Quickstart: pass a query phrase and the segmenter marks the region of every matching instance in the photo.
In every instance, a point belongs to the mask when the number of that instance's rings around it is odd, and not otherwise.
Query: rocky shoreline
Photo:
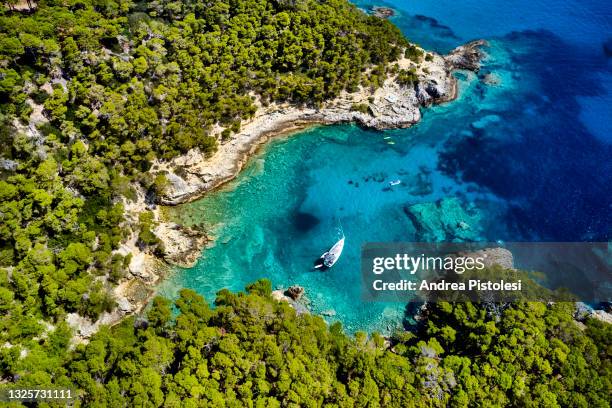
[[[224,143],[212,157],[206,157],[196,149],[170,162],[158,161],[152,168],[152,174],[166,174],[171,185],[157,202],[166,205],[176,205],[194,200],[235,177],[256,149],[271,138],[289,133],[316,124],[356,123],[365,128],[380,130],[409,127],[421,119],[421,107],[447,102],[456,98],[458,91],[457,81],[452,73],[457,70],[479,71],[484,41],[479,40],[461,46],[444,56],[418,49],[424,60],[417,64],[405,57],[393,63],[396,69],[378,89],[360,89],[356,92],[347,92],[317,108],[287,104],[259,105],[254,117],[241,124],[241,130]],[[127,276],[116,286],[105,276],[96,276],[115,295],[116,307],[112,311],[103,313],[96,322],[74,313],[66,315],[66,321],[77,333],[76,341],[85,341],[103,325],[115,325],[128,315],[142,312],[154,294],[157,285],[170,271],[169,264],[187,268],[194,266],[209,239],[204,231],[169,222],[163,218],[163,210],[145,199],[146,194],[137,188],[139,197],[126,205],[127,225],[132,228],[132,235],[116,252],[128,257]],[[458,207],[456,213],[462,216],[456,222],[448,223],[436,207],[412,206],[404,210],[412,223],[426,235],[435,229],[431,227],[432,218],[422,214],[438,214],[433,220],[441,224],[447,237],[459,236],[477,233],[469,213]],[[155,222],[152,231],[162,243],[155,248],[148,248],[138,240],[138,215],[144,211],[151,211]],[[303,288],[293,286],[285,290],[278,290],[273,293],[278,300],[286,301],[300,313],[308,313],[308,301]],[[36,136],[38,131],[32,124],[46,121],[41,104],[28,98],[27,102],[32,109],[30,126],[24,133]],[[609,310],[591,310],[588,305],[579,306],[577,322],[589,317],[612,322]],[[372,13],[381,19],[393,16],[393,9],[373,6]],[[492,73],[481,73],[481,81],[495,86],[501,80]],[[410,82],[398,80],[397,70],[410,72],[414,79]],[[498,254],[508,265],[512,264],[511,254]],[[324,316],[334,316],[336,311],[329,309],[319,313]],[[604,43],[604,51],[609,57],[611,48],[609,43]],[[220,135],[223,128],[216,126],[213,134]],[[3,166],[17,166],[8,160]],[[53,89],[49,81],[47,92],[52,93]],[[482,126],[480,121],[472,123],[474,127]],[[482,119],[495,119],[493,114]],[[66,82],[63,78],[62,88],[66,89]]]
[[[457,97],[457,81],[452,72],[458,70],[478,71],[483,54],[481,48],[487,44],[484,40],[477,40],[456,48],[444,57],[421,49],[426,58],[419,65],[406,58],[397,61],[398,69],[412,70],[419,80],[408,86],[399,84],[396,76],[389,76],[377,90],[362,89],[354,93],[345,92],[336,99],[319,108],[293,106],[288,104],[273,104],[267,107],[260,107],[254,117],[242,125],[241,131],[221,146],[212,157],[206,157],[196,149],[170,162],[156,162],[152,167],[153,172],[165,174],[170,183],[159,203],[166,205],[176,205],[192,201],[236,176],[254,151],[270,138],[299,130],[309,125],[320,124],[356,123],[362,127],[377,130],[406,128],[421,120],[420,108],[453,100]],[[368,109],[356,109],[359,105]]]
[[[242,124],[241,131],[219,147],[213,157],[206,157],[196,149],[169,162],[158,161],[150,168],[153,174],[165,173],[170,185],[158,200],[161,205],[176,205],[195,200],[207,192],[234,178],[257,148],[273,137],[295,132],[306,127],[318,124],[356,123],[365,128],[380,130],[410,127],[421,119],[420,107],[452,101],[457,97],[457,81],[452,72],[458,70],[478,71],[483,54],[480,48],[487,44],[484,40],[477,40],[461,46],[444,56],[418,49],[423,53],[423,61],[417,64],[405,57],[396,62],[398,70],[411,71],[418,79],[410,85],[398,84],[397,75],[389,76],[377,90],[363,89],[353,93],[344,92],[339,97],[319,108],[280,104],[273,104],[266,107],[260,106],[252,119]],[[117,324],[126,316],[141,312],[155,293],[156,284],[170,271],[169,265],[192,268],[208,240],[205,232],[166,221],[159,206],[147,204],[144,191],[138,189],[136,201],[123,201],[129,225],[137,225],[138,215],[145,211],[152,211],[155,223],[153,231],[163,244],[160,257],[138,247],[136,233],[117,251],[124,255],[131,254],[128,275],[113,291],[118,306],[111,312],[105,312],[95,323],[78,315],[68,316],[67,321],[75,329],[77,342],[86,341],[102,324],[111,325]],[[291,304],[303,311],[308,310],[304,305],[292,299]],[[361,105],[368,109],[358,109]]]
[[[126,217],[126,224],[132,226],[137,225],[139,214],[145,211],[151,211],[155,221],[153,232],[163,244],[154,254],[147,248],[142,248],[138,243],[138,233],[132,229],[131,235],[115,252],[124,256],[131,256],[125,276],[117,286],[113,287],[112,294],[116,302],[116,306],[111,312],[103,312],[95,322],[74,312],[65,317],[67,322],[74,331],[73,344],[84,343],[103,325],[113,326],[119,323],[126,317],[130,315],[141,313],[156,293],[156,288],[159,282],[166,278],[172,271],[172,266],[187,268],[194,266],[209,239],[204,231],[165,221],[161,207],[145,204],[145,193],[135,186],[137,197],[134,201],[123,200]]]

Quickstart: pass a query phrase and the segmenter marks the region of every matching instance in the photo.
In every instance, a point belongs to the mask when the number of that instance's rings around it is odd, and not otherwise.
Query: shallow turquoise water
[[[425,121],[408,131],[380,132],[365,131],[355,126],[316,127],[287,138],[273,141],[254,157],[238,178],[214,193],[178,209],[181,221],[190,224],[202,223],[215,237],[215,244],[204,252],[196,268],[181,271],[162,288],[162,293],[172,295],[174,289],[185,286],[195,288],[211,300],[220,288],[244,289],[245,285],[261,277],[271,278],[274,286],[297,284],[305,287],[314,312],[333,310],[349,331],[364,330],[386,330],[402,323],[404,304],[361,303],[359,256],[361,244],[370,241],[408,241],[414,239],[414,227],[403,212],[403,208],[413,203],[434,201],[447,196],[461,196],[484,207],[493,197],[469,184],[459,184],[437,169],[436,153],[451,134],[443,129],[456,125],[456,113],[451,105],[431,109]],[[326,272],[311,271],[314,259],[331,246],[339,237],[339,228],[343,229],[347,240],[344,253],[334,268]],[[427,192],[418,187],[417,179],[424,176]],[[389,189],[389,180],[402,180],[400,185]],[[467,80],[463,87],[470,87]]]
[[[585,5],[582,13],[545,13],[547,1],[535,2],[528,17],[508,12],[508,21],[476,25],[491,12],[487,6],[466,17],[464,8],[446,0],[442,5],[427,2],[418,4],[429,9],[411,13],[405,10],[394,20],[409,37],[422,36],[421,44],[443,51],[472,38],[485,36],[492,42],[481,74],[491,73],[499,78],[499,85],[487,85],[474,74],[460,74],[460,98],[452,103],[424,110],[424,121],[409,129],[383,132],[366,131],[354,126],[317,127],[270,143],[252,159],[237,179],[199,201],[174,209],[176,216],[188,224],[203,224],[217,239],[194,268],[179,271],[159,289],[162,294],[174,296],[178,287],[192,287],[211,300],[221,287],[240,291],[248,283],[264,276],[272,280],[273,286],[304,285],[315,312],[333,310],[348,330],[387,331],[403,322],[404,304],[363,303],[360,298],[359,251],[364,242],[458,239],[444,231],[425,232],[406,215],[411,205],[455,198],[468,214],[472,240],[546,240],[550,241],[601,240],[610,239],[612,199],[612,151],[606,137],[610,121],[606,109],[595,102],[609,98],[608,88],[598,80],[609,75],[609,64],[600,47],[585,47],[580,44],[605,39],[609,6]],[[324,273],[311,271],[312,261],[336,241],[340,225],[346,236],[345,252],[334,268]],[[575,21],[576,28],[565,38],[560,37],[558,30],[572,31],[563,18]],[[590,27],[583,25],[592,13],[603,16]],[[451,12],[453,8],[473,26],[472,31]],[[436,22],[412,15],[422,12],[436,18]],[[401,185],[389,188],[389,181],[400,179]],[[397,1],[398,7],[411,6]]]

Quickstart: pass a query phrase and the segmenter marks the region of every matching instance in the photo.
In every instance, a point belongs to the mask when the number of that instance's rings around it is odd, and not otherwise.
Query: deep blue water
[[[332,309],[349,330],[386,330],[401,323],[404,310],[401,304],[364,303],[360,301],[359,250],[363,242],[427,240],[586,241],[610,240],[612,222],[612,200],[611,63],[603,44],[611,39],[612,2],[544,1],[493,2],[425,0],[386,3],[400,12],[392,19],[410,39],[442,53],[470,39],[485,38],[490,42],[480,75],[460,73],[460,98],[454,102],[424,110],[424,121],[409,129],[383,132],[364,131],[355,126],[318,127],[282,140],[275,140],[259,153],[236,180],[200,200],[173,210],[176,217],[187,223],[203,223],[218,238],[195,268],[181,270],[160,289],[169,296],[181,285],[194,288],[211,300],[222,286],[237,290],[259,277],[271,278],[274,286],[304,285],[315,312]],[[346,250],[337,265],[327,273],[311,272],[312,260],[335,241],[340,224],[347,238]],[[467,239],[453,231],[428,228],[444,217],[470,225]],[[415,204],[426,205],[428,225],[415,225],[408,215]],[[498,85],[482,81],[488,73],[497,79]],[[389,189],[389,181],[398,179],[403,183]],[[365,9],[372,3],[356,2]]]
[[[392,20],[410,38],[429,48],[445,52],[466,41],[483,37],[509,54],[508,62],[494,61],[482,71],[507,72],[514,84],[491,111],[500,115],[501,121],[470,137],[455,139],[441,155],[442,165],[449,174],[461,174],[462,180],[475,182],[509,201],[522,201],[524,205],[511,207],[509,214],[521,233],[510,238],[558,241],[608,240],[612,229],[612,153],[612,61],[605,51],[605,43],[612,41],[612,3],[603,1],[578,1],[522,0],[510,2],[469,0],[460,2],[426,0],[422,1],[389,1],[385,3],[399,12]],[[482,103],[475,103],[476,110],[484,112],[490,108]],[[357,1],[358,6],[367,8],[370,3]],[[504,134],[505,140],[487,136]],[[508,108],[499,109],[504,102]]]

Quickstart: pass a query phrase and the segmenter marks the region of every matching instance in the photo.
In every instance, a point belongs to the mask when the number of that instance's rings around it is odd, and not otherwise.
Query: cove
[[[413,3],[390,2],[400,12],[392,19],[407,36],[424,46],[441,52],[479,36],[491,41],[480,75],[458,73],[461,95],[455,102],[423,110],[423,121],[409,129],[380,132],[367,131],[352,125],[309,128],[298,135],[274,139],[257,153],[236,179],[197,201],[170,209],[171,217],[186,224],[202,224],[216,239],[194,268],[179,270],[158,289],[164,295],[175,297],[177,288],[191,287],[212,301],[219,288],[238,290],[258,278],[270,278],[274,286],[304,285],[314,313],[334,310],[329,321],[340,320],[349,333],[359,330],[387,332],[406,323],[404,303],[362,303],[359,258],[360,246],[366,242],[403,241],[501,240],[584,241],[610,240],[612,220],[612,148],[608,138],[610,81],[610,63],[601,45],[610,21],[596,16],[609,16],[611,5],[562,1],[563,6],[577,12],[567,13],[551,0],[525,3],[524,15],[510,10],[501,24],[490,6],[471,1],[469,6],[449,1]],[[346,233],[346,246],[341,260],[328,272],[312,272],[312,261],[337,240],[339,227]],[[400,180],[402,184],[390,186],[392,180]],[[548,5],[557,12],[545,13]],[[588,28],[584,21],[595,21]]]

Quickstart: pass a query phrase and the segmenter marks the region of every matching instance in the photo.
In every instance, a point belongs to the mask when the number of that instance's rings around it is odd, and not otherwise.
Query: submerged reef
[[[469,241],[475,241],[479,239],[482,231],[480,226],[481,214],[472,204],[468,205],[463,205],[461,200],[455,197],[441,199],[435,202],[423,203],[415,204],[404,208],[405,213],[413,224],[416,231],[416,238],[421,241],[435,242],[450,241],[454,242]]]

